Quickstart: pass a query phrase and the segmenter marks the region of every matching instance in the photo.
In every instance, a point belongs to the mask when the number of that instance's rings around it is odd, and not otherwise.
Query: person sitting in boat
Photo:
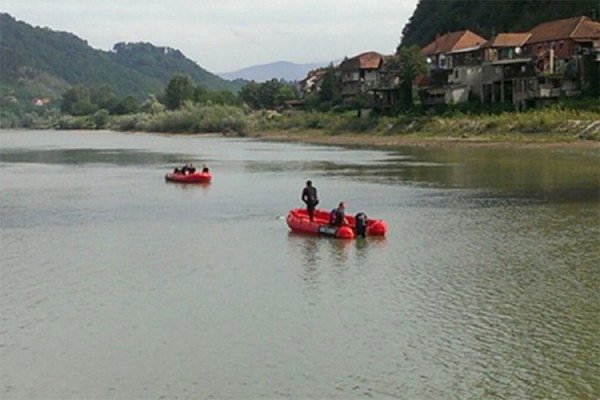
[[[194,173],[192,171],[194,170],[195,172],[195,169],[191,163],[186,163],[181,169],[181,173],[186,175],[190,173]]]
[[[194,165],[192,164],[190,164],[188,170],[190,174],[192,174],[196,172],[196,169]]]
[[[345,201],[344,203],[343,201],[339,203],[338,208],[332,210],[330,214],[330,225],[334,226],[338,226],[347,225],[348,223],[347,219],[345,217]]]
[[[176,167],[175,167],[173,171],[174,174],[178,174],[182,173],[180,169]]]
[[[205,165],[207,164],[203,164],[202,171],[202,173],[209,173],[209,168]]]

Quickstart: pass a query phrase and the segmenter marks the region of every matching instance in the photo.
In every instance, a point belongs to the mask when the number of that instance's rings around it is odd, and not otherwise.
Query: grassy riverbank
[[[79,117],[63,116],[54,120],[41,120],[35,127],[65,129],[107,129],[121,131],[160,132],[178,134],[220,133],[232,136],[245,136],[269,139],[325,143],[379,145],[454,143],[573,143],[600,143],[600,107],[596,99],[592,100],[560,103],[549,107],[520,113],[512,112],[487,113],[483,112],[469,112],[453,109],[437,114],[426,112],[416,112],[395,117],[374,116],[367,118],[358,118],[355,112],[339,113],[254,111],[238,106],[188,104],[178,110],[153,113],[141,113],[119,116],[111,116],[101,111],[91,116]]]

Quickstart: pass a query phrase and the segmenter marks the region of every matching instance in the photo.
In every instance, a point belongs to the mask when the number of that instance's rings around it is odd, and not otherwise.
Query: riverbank
[[[59,119],[44,119],[31,126],[25,127],[36,129],[97,130],[101,129],[128,132],[147,132],[171,134],[197,134],[218,133],[229,136],[252,137],[266,140],[343,145],[383,147],[412,146],[539,146],[600,147],[600,106],[588,100],[576,102],[564,102],[546,108],[529,110],[525,112],[477,113],[455,110],[448,110],[441,114],[433,114],[431,110],[398,115],[394,117],[382,116],[358,117],[356,112],[328,113],[309,111],[254,111],[247,108],[231,106],[188,104],[178,110],[111,116],[107,114],[75,117],[62,115]]]
[[[407,146],[414,147],[456,147],[460,146],[477,147],[508,147],[531,148],[579,148],[600,149],[600,141],[575,139],[571,140],[557,140],[521,137],[517,138],[508,136],[504,138],[499,136],[483,138],[455,137],[449,136],[444,137],[432,135],[427,137],[412,134],[387,136],[383,135],[351,134],[342,134],[330,135],[323,131],[314,130],[301,132],[279,131],[267,131],[255,133],[251,137],[266,141],[334,145],[356,147],[390,148]]]

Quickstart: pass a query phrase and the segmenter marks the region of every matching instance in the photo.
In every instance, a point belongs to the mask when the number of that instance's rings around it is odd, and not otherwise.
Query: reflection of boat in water
[[[210,183],[212,179],[212,176],[210,172],[197,172],[195,173],[190,173],[186,174],[182,173],[167,173],[165,176],[165,180],[169,182],[184,183]]]
[[[295,232],[310,234],[331,236],[346,239],[354,239],[357,235],[356,217],[346,216],[348,224],[340,226],[333,226],[329,225],[330,213],[324,210],[315,210],[314,215],[314,220],[310,221],[306,209],[291,209],[287,217],[287,223],[290,229]],[[387,224],[382,220],[366,219],[366,236],[384,236],[387,231]]]

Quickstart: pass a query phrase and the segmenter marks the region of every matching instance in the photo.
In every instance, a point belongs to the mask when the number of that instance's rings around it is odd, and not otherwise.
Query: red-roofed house
[[[536,58],[536,67],[540,73],[539,92],[539,98],[554,98],[562,96],[572,96],[579,95],[581,91],[590,85],[589,78],[598,67],[597,63],[600,59],[600,23],[583,16],[552,21],[540,24],[531,30],[531,36],[525,44],[526,51]],[[596,65],[590,66],[589,61],[596,61]]]
[[[533,56],[539,56],[548,51],[552,50],[556,59],[563,60],[569,60],[575,55],[579,54],[583,49],[596,49],[600,48],[600,23],[583,16],[565,19],[552,21],[540,24],[530,30],[531,36],[527,41],[525,46]]]
[[[344,60],[339,67],[339,72],[341,73],[342,91],[342,96],[347,99],[352,98],[361,93],[365,93],[378,85],[380,81],[380,76],[379,72],[383,66],[384,62],[384,56],[379,53],[373,51],[360,54],[354,57]]]
[[[421,54],[428,59],[428,63],[432,68],[447,69],[452,69],[452,62],[448,58],[448,53],[470,48],[476,48],[484,44],[487,41],[482,37],[468,30],[462,30],[464,31],[451,32],[441,36],[436,37],[436,39],[423,48],[421,50]]]
[[[319,69],[311,71],[307,74],[307,77],[300,81],[298,85],[298,89],[300,94],[300,97],[303,98],[312,93],[319,92],[320,88],[326,73],[326,69]]]
[[[480,90],[482,54],[480,48],[487,41],[482,37],[468,30],[452,32],[438,37],[421,50],[421,54],[426,57],[430,70],[426,85],[425,87],[422,79],[420,95],[422,102],[429,105],[438,104],[460,103],[465,102],[474,96],[479,96]]]
[[[510,102],[517,108],[522,109],[526,107],[526,100],[537,87],[537,79],[531,56],[525,54],[524,45],[531,36],[529,32],[522,33],[501,33],[491,38],[483,47],[484,56],[485,60],[482,67],[481,99],[483,103]]]
[[[526,32],[524,33],[501,33],[491,38],[483,47],[485,61],[490,62],[509,59],[520,58],[523,53],[523,48],[528,39],[531,37],[531,33]]]

